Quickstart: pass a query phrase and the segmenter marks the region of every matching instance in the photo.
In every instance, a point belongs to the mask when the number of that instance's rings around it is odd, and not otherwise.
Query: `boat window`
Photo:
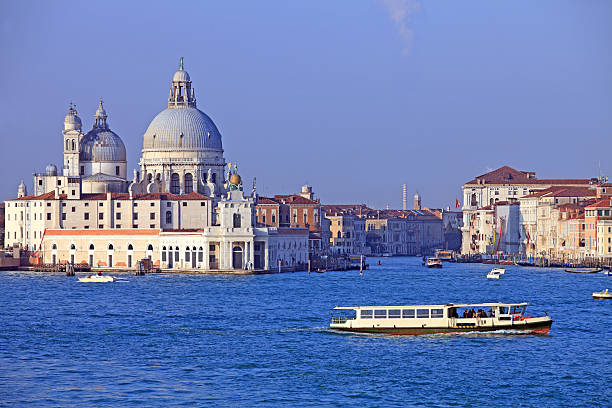
[[[361,310],[360,313],[360,317],[363,319],[370,319],[374,316],[371,315],[373,314],[372,310]]]
[[[501,306],[500,307],[500,314],[508,314],[509,310],[509,307]]]
[[[429,318],[429,309],[417,309],[417,318]]]
[[[431,312],[431,318],[443,318],[443,309],[432,309]]]
[[[375,318],[387,318],[387,310],[375,310],[374,313]]]
[[[415,318],[415,310],[413,309],[403,309],[403,318]]]
[[[391,318],[401,318],[401,310],[399,309],[390,309],[388,312],[388,317]]]

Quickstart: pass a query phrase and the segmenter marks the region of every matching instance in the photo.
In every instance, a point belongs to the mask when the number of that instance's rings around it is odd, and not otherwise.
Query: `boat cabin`
[[[469,323],[471,320],[488,318],[500,321],[506,320],[510,321],[519,319],[524,316],[528,303],[517,303],[513,304],[499,303],[485,303],[481,304],[455,304],[411,306],[368,306],[346,307],[336,307],[332,313],[332,323],[345,323],[352,319],[357,323],[388,322],[392,319],[401,321],[399,325],[410,324],[407,319],[413,319],[414,323],[418,324],[422,321],[428,321],[436,319],[455,319],[457,324],[464,321]]]

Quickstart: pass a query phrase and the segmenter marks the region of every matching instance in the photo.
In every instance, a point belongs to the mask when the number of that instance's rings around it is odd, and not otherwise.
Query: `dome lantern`
[[[183,69],[183,57],[181,57],[178,72],[177,70],[173,77],[171,87],[170,96],[168,100],[168,108],[183,108],[190,107],[195,108],[196,106],[195,92],[191,87],[191,82],[189,74]]]

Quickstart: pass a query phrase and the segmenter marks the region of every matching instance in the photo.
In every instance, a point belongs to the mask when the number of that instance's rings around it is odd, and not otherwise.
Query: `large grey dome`
[[[180,108],[168,108],[161,112],[153,119],[144,135],[143,146],[143,150],[186,150],[190,151],[213,150],[222,150],[222,145],[221,136],[217,128],[209,116],[194,107],[184,107]]]
[[[79,157],[81,161],[106,162],[115,161],[122,162],[126,162],[126,149],[120,137],[107,128],[94,128],[85,135],[81,141],[80,153]]]

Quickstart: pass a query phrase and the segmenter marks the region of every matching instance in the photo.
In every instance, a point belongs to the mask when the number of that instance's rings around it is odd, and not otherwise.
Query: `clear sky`
[[[63,120],[70,101],[75,102],[85,130],[90,129],[99,96],[104,98],[110,128],[122,137],[128,151],[128,176],[138,163],[144,131],[155,115],[166,107],[171,77],[182,55],[198,97],[198,108],[209,114],[221,132],[227,161],[236,162],[248,186],[256,175],[260,194],[296,193],[307,182],[325,203],[365,203],[377,207],[401,208],[401,183],[407,183],[409,195],[419,190],[427,207],[453,205],[462,184],[475,176],[503,165],[536,172],[538,177],[596,177],[600,161],[602,173],[612,176],[612,0],[562,1],[466,1],[385,0],[305,1],[41,1],[5,0],[0,3],[0,147],[0,199],[14,198],[19,181],[23,178],[31,191],[33,171],[43,171],[47,163],[61,164]]]

